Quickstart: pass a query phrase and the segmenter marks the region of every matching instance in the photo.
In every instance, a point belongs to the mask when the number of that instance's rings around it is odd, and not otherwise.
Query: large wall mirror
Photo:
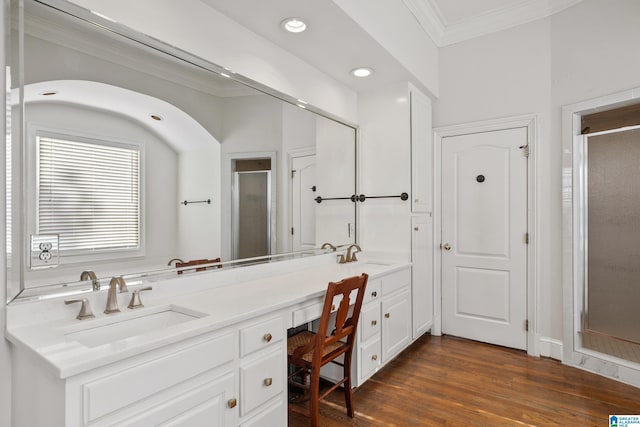
[[[10,142],[7,147],[7,258],[9,300],[27,289],[48,292],[79,281],[81,272],[92,269],[99,278],[171,269],[176,265],[169,261],[177,258],[183,261],[202,259],[228,261],[302,251],[312,252],[325,242],[340,246],[356,242],[356,206],[348,197],[356,193],[356,128],[316,109],[251,82],[224,69],[93,15],[88,11],[69,4],[60,9],[34,0],[12,3],[10,44],[11,88]],[[346,198],[317,203],[316,198]]]

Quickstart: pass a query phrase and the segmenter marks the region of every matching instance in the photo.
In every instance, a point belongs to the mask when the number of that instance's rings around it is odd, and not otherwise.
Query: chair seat
[[[288,338],[287,345],[287,351],[289,356],[292,356],[293,352],[298,348],[305,345],[316,337],[315,333],[307,331],[302,331]],[[340,342],[336,342],[323,347],[323,358],[327,355],[345,346],[345,343]],[[301,356],[301,359],[310,364],[312,363],[314,351],[313,350]]]

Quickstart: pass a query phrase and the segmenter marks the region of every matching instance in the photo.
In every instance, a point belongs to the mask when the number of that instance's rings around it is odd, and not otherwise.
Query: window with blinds
[[[76,255],[107,251],[127,250],[140,248],[141,234],[140,199],[140,148],[135,146],[125,146],[108,142],[69,137],[60,138],[38,135],[37,140],[38,151],[37,226],[39,234],[59,234],[59,244],[61,255]]]

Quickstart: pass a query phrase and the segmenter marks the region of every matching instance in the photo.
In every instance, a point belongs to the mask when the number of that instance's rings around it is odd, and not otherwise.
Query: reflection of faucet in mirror
[[[113,277],[110,282],[109,287],[107,302],[106,308],[104,312],[105,314],[109,314],[113,313],[120,312],[117,301],[116,288],[120,288],[120,294],[128,291],[124,278],[121,276],[119,277]]]
[[[90,270],[86,270],[81,273],[80,280],[83,281],[91,279],[92,281],[92,288],[94,291],[100,289],[100,281],[98,280],[96,275],[94,271]]]
[[[361,252],[361,248],[357,244],[353,244],[348,247],[346,257],[346,261],[344,262],[353,262],[357,261],[356,254],[357,253]],[[352,249],[354,250],[352,253]]]
[[[184,263],[184,261],[182,259],[178,258],[173,258],[166,264],[171,267],[173,262],[180,263]]]
[[[336,251],[336,247],[332,245],[333,244],[326,242],[328,243],[324,243],[321,247],[321,249],[331,249],[333,253],[334,252]]]

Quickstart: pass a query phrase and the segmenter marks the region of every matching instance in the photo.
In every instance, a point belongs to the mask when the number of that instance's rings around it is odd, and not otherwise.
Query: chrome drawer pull
[[[273,337],[272,334],[268,333],[264,335],[263,338],[265,341],[269,342],[271,341]]]
[[[228,400],[227,404],[229,408],[233,408],[236,407],[237,403],[237,400],[234,398]]]
[[[375,354],[371,356],[371,359],[375,361],[377,360],[378,356]]]
[[[268,387],[272,385],[272,378],[265,378],[264,381],[264,385]]]

